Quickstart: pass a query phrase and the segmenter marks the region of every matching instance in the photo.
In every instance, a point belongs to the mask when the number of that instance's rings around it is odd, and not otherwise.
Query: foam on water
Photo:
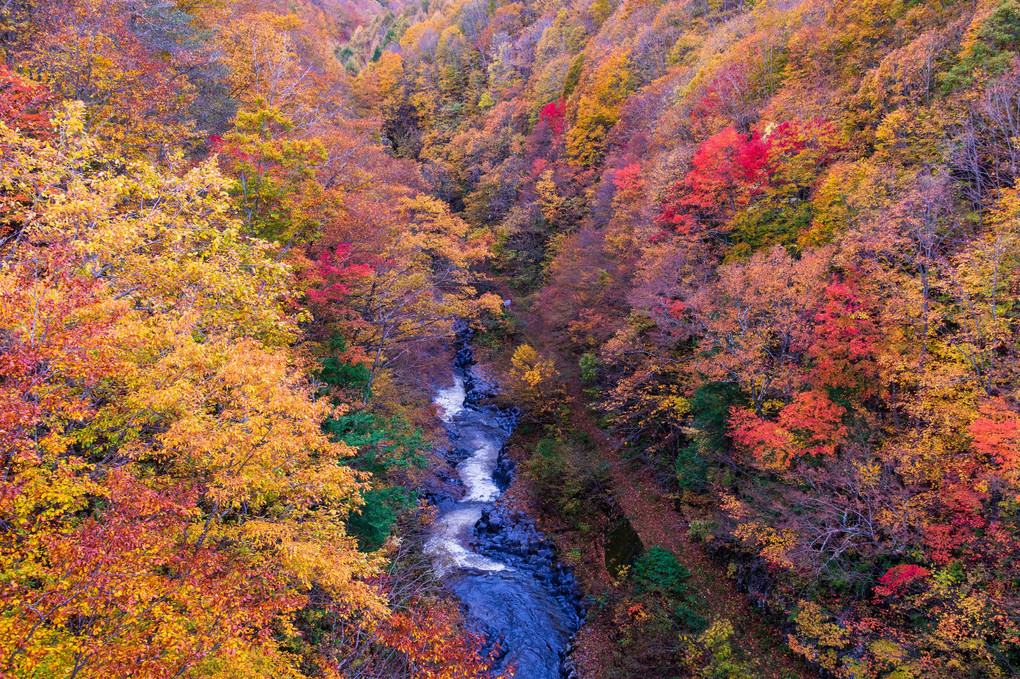
[[[463,411],[466,396],[464,380],[460,375],[454,375],[454,382],[453,386],[438,390],[434,399],[434,402],[438,407],[440,411],[440,418],[447,423],[451,422],[456,415]]]
[[[449,572],[451,568],[468,568],[483,571],[500,571],[508,567],[472,551],[464,546],[469,540],[475,525],[481,517],[483,507],[469,505],[464,507],[451,510],[436,521],[432,528],[432,534],[426,544],[425,550],[433,559],[436,569],[442,574]]]
[[[499,451],[491,441],[477,440],[472,441],[474,449],[472,455],[461,462],[457,467],[458,474],[464,484],[466,491],[465,496],[461,502],[493,502],[498,498],[500,491],[494,480],[493,476],[498,460]]]

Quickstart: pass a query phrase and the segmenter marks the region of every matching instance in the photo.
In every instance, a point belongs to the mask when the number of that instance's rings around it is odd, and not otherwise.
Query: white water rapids
[[[492,511],[501,492],[493,477],[499,461],[499,452],[509,437],[513,425],[512,418],[492,406],[476,406],[467,395],[465,376],[471,377],[470,362],[458,364],[452,386],[437,391],[434,400],[440,417],[447,426],[453,450],[464,454],[455,470],[464,490],[460,500],[448,499],[439,502],[439,516],[432,526],[425,547],[432,560],[434,570],[461,602],[469,626],[499,646],[506,654],[498,663],[498,669],[514,666],[520,679],[560,679],[563,652],[571,636],[567,614],[553,594],[536,579],[535,573],[500,562],[498,552],[491,558],[472,550],[476,525],[486,511]]]
[[[470,542],[475,525],[481,517],[483,509],[496,500],[499,494],[499,489],[494,482],[493,475],[498,459],[499,450],[489,438],[475,433],[462,443],[472,454],[457,465],[456,471],[465,488],[465,493],[457,508],[447,511],[436,521],[425,547],[426,551],[433,559],[440,574],[448,572],[451,567],[470,568],[485,571],[504,570],[506,566],[469,550],[465,545]],[[439,390],[434,400],[440,412],[441,419],[447,423],[452,423],[455,417],[464,411],[466,396],[463,377],[455,374],[453,386]]]
[[[455,373],[453,386],[438,390],[436,395],[433,401],[439,409],[441,420],[449,424],[456,415],[463,411],[466,398],[465,386],[463,377]]]

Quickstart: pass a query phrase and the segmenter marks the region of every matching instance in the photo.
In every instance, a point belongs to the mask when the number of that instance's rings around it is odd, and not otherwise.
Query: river
[[[496,506],[503,489],[497,481],[500,452],[517,424],[515,415],[490,405],[479,405],[472,368],[473,356],[465,340],[459,345],[452,386],[437,391],[434,401],[447,428],[464,496],[442,500],[426,545],[437,573],[461,602],[469,626],[501,649],[498,669],[514,665],[517,679],[559,679],[573,675],[569,661],[565,663],[573,634],[580,625],[583,608],[572,573],[556,562],[552,546],[527,518]]]

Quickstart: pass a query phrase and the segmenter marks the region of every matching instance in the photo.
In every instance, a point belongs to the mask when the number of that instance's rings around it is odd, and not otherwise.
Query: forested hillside
[[[589,679],[784,676],[906,679],[1016,676],[1020,671],[1020,8],[1018,0],[426,0],[405,2],[326,0],[14,0],[0,5],[0,677],[370,677],[460,679],[506,676],[499,643],[466,623],[423,546],[440,497],[451,497],[432,392],[448,380],[454,327],[471,326],[506,395],[525,412],[510,449],[520,467],[510,498],[543,520],[583,582],[589,613],[570,676]],[[621,520],[647,544],[614,562]]]
[[[394,156],[416,160],[433,187],[470,225],[493,233],[493,268],[512,289],[532,344],[559,353],[560,372],[582,373],[586,395],[632,459],[654,467],[685,509],[693,533],[723,560],[757,603],[787,622],[791,648],[838,677],[930,677],[1012,676],[1020,670],[1017,530],[1020,507],[1017,323],[1020,129],[1020,5],[1010,0],[939,2],[581,0],[577,2],[465,2],[427,8],[359,77],[360,107],[380,118]]]
[[[414,480],[429,465],[431,413],[424,379],[416,391],[400,381],[428,353],[416,347],[449,335],[454,319],[478,317],[483,301],[466,282],[467,266],[487,256],[489,244],[431,195],[412,162],[392,160],[346,102],[351,81],[333,51],[350,34],[339,4],[45,1],[4,4],[0,87],[0,675],[6,677],[482,677],[479,639],[463,636],[457,608],[438,592],[416,539],[427,516]],[[388,538],[399,521],[407,546]]]

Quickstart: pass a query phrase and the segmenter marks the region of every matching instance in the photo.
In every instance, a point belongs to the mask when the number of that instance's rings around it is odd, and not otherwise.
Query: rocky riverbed
[[[426,546],[437,572],[462,604],[468,623],[485,637],[487,645],[496,651],[498,668],[514,665],[519,679],[563,679],[577,676],[570,658],[573,637],[583,622],[585,608],[574,574],[557,560],[554,546],[526,515],[499,506],[499,498],[512,480],[515,469],[502,452],[517,422],[517,412],[481,403],[495,392],[492,386],[476,378],[473,368],[474,360],[467,334],[462,332],[456,355],[453,385],[437,392],[435,401],[449,433],[450,447],[447,457],[457,475],[449,480],[462,490],[461,497],[436,497],[439,513]]]

